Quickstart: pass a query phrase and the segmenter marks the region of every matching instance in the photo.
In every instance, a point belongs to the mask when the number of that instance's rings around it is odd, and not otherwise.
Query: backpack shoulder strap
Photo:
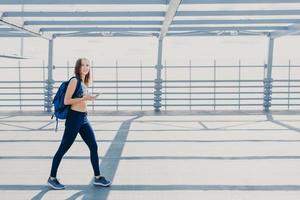
[[[74,76],[73,76],[67,81],[69,82],[74,78],[75,78],[79,81],[80,81],[78,77]]]
[[[74,93],[75,95],[78,91],[81,85],[81,80],[80,79],[76,77],[77,81],[76,89],[75,89]]]
[[[77,93],[79,89],[81,82],[81,81],[78,77],[74,76],[70,78],[69,81],[70,83],[71,79],[76,78],[77,79],[77,83],[76,88],[73,95]]]

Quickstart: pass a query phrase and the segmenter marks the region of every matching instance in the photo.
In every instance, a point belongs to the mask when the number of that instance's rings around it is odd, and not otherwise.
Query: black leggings
[[[87,145],[90,151],[90,159],[93,167],[94,175],[99,177],[100,173],[99,167],[98,148],[97,143],[95,137],[94,132],[87,118],[87,112],[81,112],[75,111],[70,109],[65,124],[65,128],[63,137],[60,145],[53,159],[52,164],[50,176],[52,177],[56,177],[58,167],[64,155],[72,145],[78,133],[79,132],[83,140]]]

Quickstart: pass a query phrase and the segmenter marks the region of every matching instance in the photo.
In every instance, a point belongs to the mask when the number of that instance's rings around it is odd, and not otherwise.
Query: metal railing
[[[162,110],[185,109],[183,110],[206,109],[212,110],[225,109],[256,109],[263,110],[265,65],[241,65],[240,61],[238,65],[232,66],[221,66],[216,64],[209,66],[191,65],[191,61],[188,66],[174,66],[164,65],[162,71],[162,97],[161,95]],[[92,84],[89,89],[90,92],[103,92],[103,95],[95,101],[89,104],[90,109],[95,110],[153,110],[155,67],[153,66],[119,66],[116,61],[116,66],[92,66]],[[0,110],[44,110],[45,90],[45,65],[43,65],[43,80],[39,81],[29,81],[24,80],[16,81],[0,81]],[[298,109],[300,106],[300,79],[295,74],[300,74],[300,65],[291,65],[290,61],[288,65],[274,65],[273,70],[275,74],[272,83],[272,105],[271,109]],[[54,75],[55,82],[53,90],[54,94],[61,82],[71,77],[73,69],[68,63],[67,66],[55,66]],[[121,77],[125,74],[129,75],[128,70],[133,70],[138,73],[125,79]],[[176,75],[176,69],[184,70],[186,73],[186,77]],[[105,80],[98,75],[104,71],[109,72],[111,76],[105,78]],[[276,69],[286,72],[287,76],[276,76]],[[226,69],[231,70],[230,78],[226,78]],[[204,74],[199,78],[200,70],[206,70]],[[249,70],[253,70],[256,72],[250,76]],[[30,67],[33,69],[42,67]],[[256,77],[251,79],[252,75]],[[55,74],[58,69],[59,73]],[[0,70],[5,68],[1,67]]]

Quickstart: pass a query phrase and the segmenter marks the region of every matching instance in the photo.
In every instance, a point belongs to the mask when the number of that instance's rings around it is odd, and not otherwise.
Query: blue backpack
[[[56,127],[55,132],[57,132],[58,124],[58,119],[66,119],[68,112],[70,109],[70,105],[65,105],[64,102],[65,94],[69,83],[71,79],[76,78],[77,78],[77,83],[75,91],[73,95],[73,96],[77,96],[78,90],[79,92],[80,82],[81,82],[76,76],[73,77],[67,81],[62,82],[62,83],[59,87],[57,92],[54,98],[52,103],[54,106],[54,112],[51,118],[52,120],[55,115],[56,119]]]

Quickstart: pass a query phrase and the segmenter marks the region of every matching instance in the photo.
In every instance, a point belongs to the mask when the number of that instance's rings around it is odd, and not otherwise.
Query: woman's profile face
[[[81,66],[80,71],[81,75],[85,75],[89,73],[90,68],[89,61],[86,59],[82,59],[81,62]]]

